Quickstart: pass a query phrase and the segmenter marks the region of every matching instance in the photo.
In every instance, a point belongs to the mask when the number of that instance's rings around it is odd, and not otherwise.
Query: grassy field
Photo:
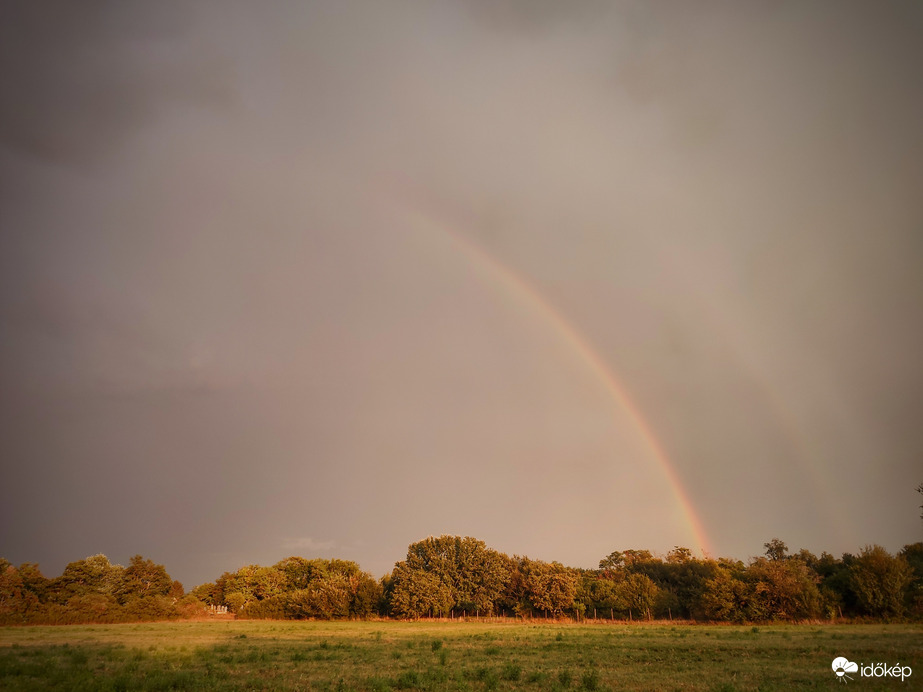
[[[543,623],[215,621],[110,625],[0,628],[0,690],[390,690],[395,689],[462,690],[518,689],[523,690],[729,690],[840,689],[830,664],[835,656],[845,656],[856,662],[910,665],[915,674],[907,680],[861,678],[857,673],[847,689],[923,689],[923,627],[910,625],[813,625],[750,627],[654,624],[549,624]]]

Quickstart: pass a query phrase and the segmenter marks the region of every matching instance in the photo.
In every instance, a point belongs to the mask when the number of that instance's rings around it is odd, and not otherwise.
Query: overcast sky
[[[923,9],[919,2],[534,2],[39,2],[23,0],[0,4],[0,556],[58,575],[66,563],[100,552],[123,564],[136,552],[162,563],[189,588],[248,563],[270,564],[290,555],[350,558],[379,577],[403,556],[409,542],[444,533],[476,536],[498,550],[590,568],[613,549],[685,547],[747,560],[772,538],[836,556],[874,542],[894,551],[923,537],[916,486],[923,480]]]

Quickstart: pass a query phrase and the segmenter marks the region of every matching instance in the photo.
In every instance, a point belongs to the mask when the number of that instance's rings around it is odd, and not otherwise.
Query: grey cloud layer
[[[274,561],[298,542],[384,571],[409,541],[444,530],[475,535],[502,549],[589,566],[616,547],[667,549],[690,536],[660,469],[594,373],[539,310],[488,267],[458,251],[439,226],[450,227],[526,282],[573,326],[618,376],[670,456],[720,553],[744,557],[777,533],[790,544],[837,552],[877,541],[894,550],[919,533],[913,493],[921,448],[920,279],[923,98],[919,84],[921,12],[916,3],[448,3],[101,3],[6,3],[0,23],[0,209],[0,451],[10,482],[3,485],[0,555],[59,566],[99,550],[116,559],[148,552],[194,582],[251,561]]]

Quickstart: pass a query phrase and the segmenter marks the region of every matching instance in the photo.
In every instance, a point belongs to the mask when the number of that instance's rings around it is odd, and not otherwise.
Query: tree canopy
[[[651,619],[668,618],[738,622],[793,621],[843,617],[882,620],[923,619],[923,543],[909,544],[894,556],[877,544],[837,558],[825,552],[818,556],[803,548],[791,554],[782,539],[774,538],[764,544],[765,554],[747,561],[697,557],[687,547],[676,546],[662,557],[642,548],[614,550],[599,561],[599,569],[584,569],[498,552],[476,538],[444,535],[411,543],[403,560],[378,581],[352,561],[290,556],[270,566],[252,564],[224,574],[184,595],[182,585],[172,580],[165,567],[138,554],[131,557],[127,567],[112,563],[101,553],[67,564],[61,575],[49,580],[33,562],[17,566],[0,558],[0,624],[34,623],[116,622],[202,616],[207,606],[224,606],[235,616],[248,618],[333,619],[389,616],[399,618],[490,616]]]

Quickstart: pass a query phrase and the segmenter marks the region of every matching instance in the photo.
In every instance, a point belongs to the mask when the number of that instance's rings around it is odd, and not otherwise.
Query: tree
[[[923,542],[917,542],[917,543],[905,545],[898,555],[906,561],[913,571],[914,575],[914,581],[923,584]],[[22,565],[19,570],[22,572]]]
[[[516,555],[511,558],[504,555],[507,571],[509,576],[504,585],[504,589],[500,601],[503,607],[511,609],[515,615],[522,617],[531,616],[532,605],[528,598],[526,582],[528,558]]]
[[[355,617],[366,618],[378,612],[382,598],[382,587],[368,572],[360,572],[359,574],[349,578],[351,597],[349,608],[349,615]]]
[[[902,556],[892,557],[882,546],[874,545],[863,548],[851,569],[851,584],[862,612],[871,616],[885,618],[900,617],[904,614],[907,591],[914,578],[913,570]]]
[[[38,564],[34,563],[24,562],[19,566],[18,571],[23,583],[23,588],[28,592],[34,594],[36,602],[45,602],[51,582],[51,580],[44,576],[40,570]]]
[[[578,578],[575,571],[556,562],[548,563],[537,561],[527,561],[527,573],[525,582],[529,599],[532,604],[536,609],[550,612],[556,617],[562,614],[564,610],[573,607],[577,591]]]
[[[119,582],[114,592],[119,601],[123,604],[132,598],[169,595],[173,587],[173,582],[163,565],[158,564],[139,555],[135,555],[130,558],[129,566],[122,570]]]
[[[210,582],[197,586],[191,591],[191,595],[204,604],[214,606],[224,604],[224,595],[223,588],[219,585],[220,579],[215,582]]]
[[[777,538],[773,538],[770,542],[764,544],[765,554],[771,561],[785,560],[788,547],[783,541]]]
[[[617,590],[617,583],[615,579],[610,577],[608,572],[603,571],[581,570],[576,598],[577,602],[582,605],[582,610],[588,614],[595,611],[601,611],[606,618],[615,611],[622,612],[622,603]]]
[[[63,603],[75,596],[82,596],[93,594],[113,595],[117,592],[124,568],[119,565],[112,565],[105,555],[99,554],[68,564],[61,576],[52,580],[51,589],[57,601]]]
[[[614,551],[599,562],[599,569],[604,570],[612,570],[621,569],[624,565],[623,553],[620,551]]]
[[[352,616],[365,617],[377,611],[381,600],[381,586],[354,562],[336,559],[310,559],[292,556],[281,561],[272,566],[248,565],[232,573],[224,573],[216,582],[201,585],[191,592],[198,599],[210,605],[226,605],[234,612],[246,617],[267,618],[315,618],[328,619]]]
[[[713,576],[716,563],[712,561],[696,559],[688,548],[677,547],[669,552],[665,561],[654,558],[639,562],[632,568],[632,572],[645,575],[651,579],[658,588],[659,592],[656,602],[655,616],[660,617],[677,616],[690,617],[703,590],[705,580]]]
[[[120,565],[112,565],[105,555],[99,554],[75,562],[69,563],[62,574],[51,582],[48,595],[54,604],[66,606],[61,614],[64,623],[91,622],[116,622],[125,617],[116,596],[124,568]]]
[[[913,573],[913,580],[908,589],[908,600],[911,616],[917,619],[923,617],[923,541],[903,546],[899,554],[909,565]]]
[[[274,568],[284,576],[284,591],[291,591],[305,589],[314,580],[327,574],[326,564],[321,560],[309,560],[305,558],[292,556],[275,564]]]
[[[814,571],[820,579],[819,588],[823,602],[823,607],[827,616],[832,617],[856,614],[857,609],[856,598],[851,583],[851,568],[856,559],[853,555],[845,552],[839,560],[825,551],[821,555],[813,566]]]
[[[817,586],[818,576],[798,559],[772,559],[758,558],[747,569],[745,578],[750,588],[750,597],[748,607],[748,617],[752,620],[804,619],[817,617],[820,613],[821,598]]]
[[[15,566],[5,559],[0,559],[0,622],[14,622],[18,620],[18,615],[24,608],[24,591],[21,577]]]
[[[453,599],[450,587],[435,574],[425,570],[411,568],[404,561],[396,565],[392,575],[392,585],[389,604],[392,614],[402,618],[417,618],[429,616],[441,617],[448,614],[453,604]]]
[[[351,598],[350,587],[348,579],[342,575],[333,573],[325,577],[313,580],[305,589],[294,590],[286,596],[287,610],[291,617],[302,618],[312,617],[325,620],[348,617]]]
[[[651,619],[651,610],[657,597],[659,590],[655,583],[646,575],[638,573],[631,573],[616,587],[623,602],[630,612],[636,612]]]
[[[266,567],[258,565],[248,565],[241,568],[234,573],[225,573],[219,580],[225,604],[234,612],[240,612],[252,602],[267,600],[282,594],[286,583],[285,575],[275,567]]]
[[[479,611],[486,614],[493,612],[504,591],[504,587],[509,577],[508,557],[489,549],[484,542],[471,537],[445,536],[431,537],[412,544],[408,548],[406,563],[410,569],[425,571],[435,576],[448,587],[452,600],[452,608]]]
[[[683,564],[692,561],[694,558],[690,549],[685,547],[675,546],[673,547],[675,548],[667,553],[666,562],[672,564]]]
[[[49,582],[33,563],[22,563],[18,569],[7,560],[0,558],[0,623],[20,624],[27,622],[40,614]]]
[[[623,551],[615,551],[611,553],[599,563],[600,569],[606,569],[611,570],[623,568],[632,568],[644,562],[652,560],[653,556],[650,551],[642,549],[630,549]]]
[[[120,619],[131,619],[140,621],[159,620],[166,619],[174,615],[173,599],[164,595],[148,595],[130,598],[124,605],[124,613]]]
[[[707,618],[712,620],[741,622],[747,618],[747,605],[749,598],[747,584],[739,578],[738,574],[725,566],[719,566],[716,570],[714,576],[706,580],[699,604],[703,615]]]

